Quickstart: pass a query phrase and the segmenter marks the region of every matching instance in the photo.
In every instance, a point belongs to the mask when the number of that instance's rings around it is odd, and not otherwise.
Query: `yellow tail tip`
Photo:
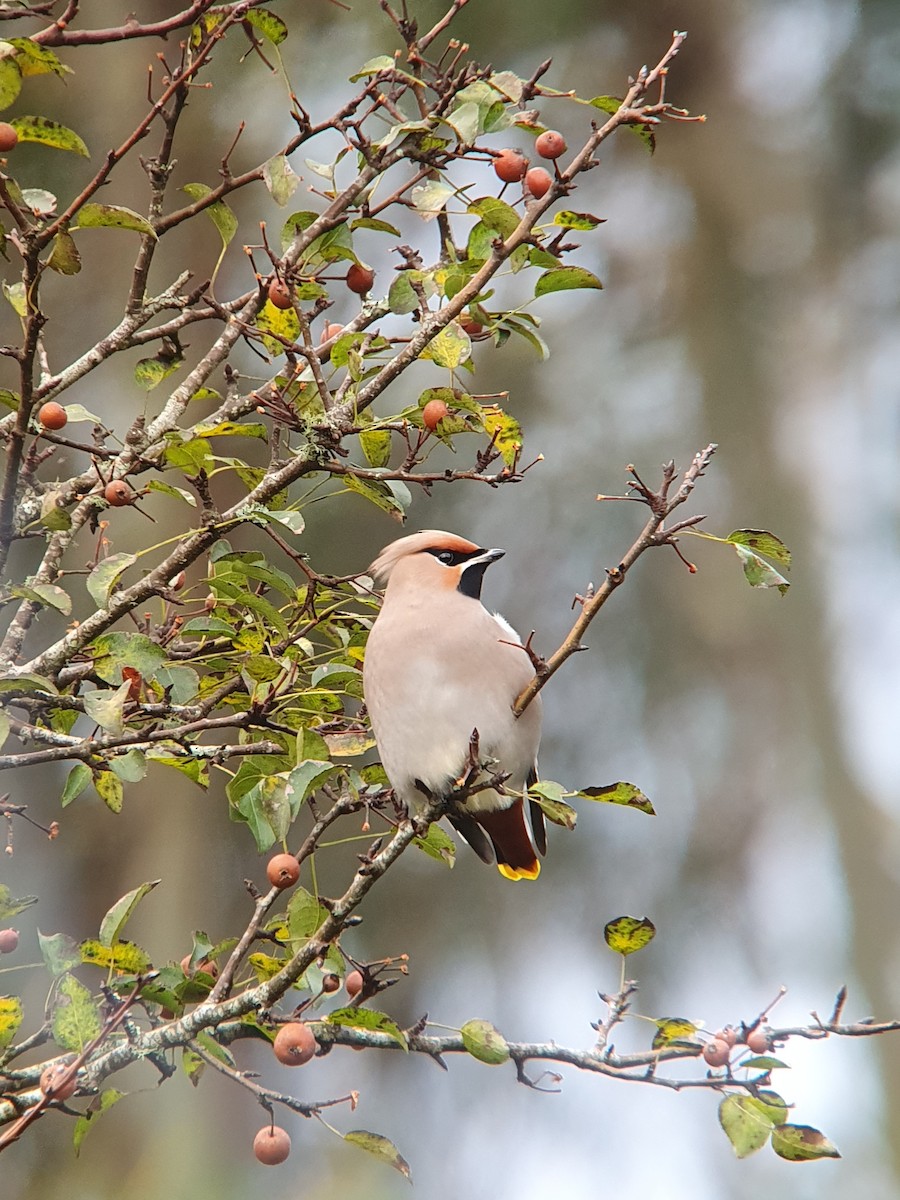
[[[535,860],[532,864],[524,867],[513,867],[505,863],[498,863],[498,869],[505,878],[513,881],[517,881],[522,879],[533,880],[537,879],[541,869],[539,861]]]

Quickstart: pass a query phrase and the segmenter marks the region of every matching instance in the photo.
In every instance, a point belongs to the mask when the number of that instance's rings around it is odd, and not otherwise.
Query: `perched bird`
[[[478,764],[484,768],[479,781],[503,771],[509,776],[500,789],[484,788],[455,803],[447,818],[485,862],[496,861],[501,873],[508,879],[535,879],[541,870],[537,855],[547,850],[543,814],[535,802],[529,801],[531,830],[525,814],[525,792],[536,777],[536,757],[540,737],[541,709],[539,695],[517,719],[511,706],[535,673],[518,634],[504,619],[483,607],[480,597],[485,568],[505,554],[443,531],[425,531],[398,539],[385,548],[370,569],[375,579],[387,584],[382,607],[369,636],[364,661],[364,696],[384,768],[398,798],[413,812],[430,796],[446,796],[470,771],[473,731],[477,731]]]

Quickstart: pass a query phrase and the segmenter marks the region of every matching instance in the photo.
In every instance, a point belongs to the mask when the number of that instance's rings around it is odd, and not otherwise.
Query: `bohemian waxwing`
[[[524,794],[535,778],[541,719],[539,695],[517,719],[511,706],[535,674],[517,633],[501,616],[489,612],[480,601],[484,571],[505,552],[497,549],[485,550],[458,536],[440,531],[424,531],[390,543],[369,569],[378,582],[387,582],[382,608],[369,636],[364,661],[364,693],[382,764],[399,800],[413,811],[430,795],[447,794],[469,769],[470,739],[477,729],[479,758],[487,774],[510,773],[502,791],[487,789],[475,792],[448,814],[449,820],[485,862],[495,861],[506,879],[535,879],[541,870],[535,847],[543,854],[547,846],[542,812],[533,801],[529,802],[533,840],[525,817]]]

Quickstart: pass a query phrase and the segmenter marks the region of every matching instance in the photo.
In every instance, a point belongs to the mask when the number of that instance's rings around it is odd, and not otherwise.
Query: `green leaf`
[[[655,1021],[657,1029],[652,1041],[652,1049],[658,1049],[669,1046],[693,1045],[698,1044],[697,1034],[699,1026],[685,1018],[664,1018]]]
[[[527,794],[537,803],[548,820],[571,830],[575,828],[577,817],[576,811],[569,805],[563,801],[564,789],[561,785],[553,781],[540,781],[530,786]]]
[[[51,935],[44,935],[38,930],[39,946],[44,963],[51,975],[57,977],[63,975],[77,967],[81,962],[81,956],[78,944],[70,937],[63,933]]]
[[[0,693],[29,694],[34,692],[58,695],[58,689],[51,681],[39,675],[24,672],[20,674],[0,679]]]
[[[786,594],[790,586],[789,582],[767,562],[745,546],[736,543],[735,550],[741,562],[745,577],[751,586],[757,588],[776,588],[782,595]]]
[[[21,90],[22,82],[22,73],[15,57],[2,57],[0,61],[0,110],[8,108],[17,98]],[[4,45],[1,41],[0,48]]]
[[[166,354],[163,358],[157,357],[143,359],[139,360],[134,369],[134,378],[137,385],[147,391],[152,390],[177,370],[183,361],[183,356]]]
[[[766,1143],[773,1129],[773,1122],[770,1117],[766,1106],[754,1097],[736,1094],[732,1094],[725,1097],[719,1105],[718,1114],[719,1122],[738,1158],[746,1157],[762,1148]]]
[[[38,897],[32,896],[13,898],[7,885],[0,884],[0,921],[6,921],[24,911],[29,907],[38,902]]]
[[[211,284],[215,281],[226,251],[238,228],[238,219],[232,209],[222,200],[218,200],[207,206],[204,210],[217,229],[222,240],[222,248],[212,273]],[[213,190],[201,183],[191,183],[183,186],[182,190],[194,200],[202,200]]]
[[[840,1153],[831,1141],[817,1129],[806,1125],[784,1124],[776,1127],[772,1133],[772,1147],[776,1154],[789,1162],[808,1161],[823,1158],[841,1158]]]
[[[275,46],[279,45],[287,38],[289,30],[287,24],[278,16],[270,10],[261,8],[251,8],[245,15],[244,20],[253,27]]]
[[[607,944],[614,952],[624,955],[629,955],[645,947],[654,938],[656,931],[654,924],[647,918],[639,918],[623,916],[607,923],[604,929],[604,937]]]
[[[292,804],[296,812],[312,793],[333,773],[336,768],[330,761],[304,760],[291,770],[288,777],[288,782],[291,793]]]
[[[166,650],[146,635],[122,631],[99,635],[90,645],[90,651],[94,657],[94,668],[97,674],[108,683],[117,684],[123,682],[122,667],[129,666],[148,679],[153,678],[160,666],[168,661]]]
[[[27,314],[28,307],[24,284],[20,282],[10,284],[3,280],[2,289],[4,294],[8,302],[19,317],[24,319]],[[2,60],[0,60],[0,66],[2,66]]]
[[[387,222],[380,219],[368,217],[360,217],[350,222],[350,227],[351,231],[355,231],[359,229],[366,229],[378,232],[384,232],[396,237],[402,237],[401,231],[395,226]]]
[[[126,1095],[112,1088],[102,1089],[98,1098],[93,1099],[85,1113],[78,1117],[75,1123],[73,1134],[73,1144],[76,1157],[80,1154],[81,1146],[86,1136],[95,1125],[100,1116],[107,1111]]]
[[[790,1069],[789,1064],[779,1059],[768,1055],[756,1056],[743,1060],[740,1065],[742,1069],[749,1069],[768,1072],[775,1069]]]
[[[198,424],[194,431],[196,436],[202,438],[236,436],[249,437],[266,440],[268,435],[268,431],[265,425],[257,422],[246,422],[224,421],[211,426]]]
[[[132,565],[137,561],[137,555],[121,552],[109,556],[101,561],[91,572],[86,581],[87,590],[94,601],[98,609],[103,609],[106,605],[112,590],[120,576]]]
[[[192,437],[187,440],[180,440],[179,434],[174,434],[169,437],[165,453],[167,462],[172,466],[181,470],[188,476],[196,476],[202,471],[211,471],[213,467],[213,455],[208,443],[203,439]]]
[[[281,310],[267,300],[256,318],[256,325],[262,335],[262,342],[270,355],[277,356],[284,354],[289,346],[296,342],[300,333],[299,317],[293,307]]]
[[[411,1183],[411,1177],[410,1166],[390,1140],[381,1135],[362,1130],[354,1130],[343,1135],[345,1141],[366,1151],[399,1172]]]
[[[74,240],[69,233],[63,230],[59,232],[53,240],[51,252],[45,264],[51,269],[62,275],[70,276],[78,274],[81,269],[81,257]]]
[[[506,465],[511,468],[515,463],[521,451],[523,437],[521,427],[517,421],[497,407],[486,406],[481,413],[486,432],[492,437],[494,446],[500,453]]]
[[[419,358],[433,361],[438,366],[454,370],[471,357],[471,342],[467,333],[455,322],[451,322],[436,335],[421,352]]]
[[[368,60],[359,71],[349,77],[349,82],[356,82],[362,79],[379,73],[383,71],[393,70],[395,66],[395,61],[393,57],[386,55],[381,55]]]
[[[86,422],[97,423],[101,423],[101,418],[96,414],[88,410],[79,403],[73,403],[64,406],[67,414],[69,423]]]
[[[148,491],[154,491],[186,502],[195,508],[197,505],[197,501],[194,495],[185,489],[179,488],[159,480],[151,480],[146,485]]]
[[[456,859],[456,846],[452,838],[436,823],[431,823],[424,837],[416,837],[413,841],[414,845],[431,857],[443,863],[450,868],[454,867]]]
[[[471,102],[464,102],[456,107],[445,117],[440,118],[444,123],[450,126],[457,136],[461,145],[466,146],[471,146],[482,131],[482,114],[478,105]]]
[[[128,702],[131,685],[130,681],[125,681],[115,690],[98,689],[85,693],[83,701],[86,715],[94,721],[106,732],[115,737],[121,736],[124,731],[124,706]]]
[[[479,216],[483,225],[490,230],[506,239],[513,233],[520,223],[521,218],[514,208],[496,197],[485,197],[477,200],[468,205],[467,212]]]
[[[580,213],[569,210],[563,210],[555,214],[552,223],[557,226],[582,231],[590,231],[606,220],[587,213]]]
[[[118,814],[122,808],[124,796],[124,790],[121,780],[110,771],[102,770],[96,773],[93,781],[95,790],[111,812]]]
[[[554,292],[575,289],[602,289],[602,283],[594,274],[584,268],[573,266],[567,266],[552,269],[544,272],[538,279],[535,285],[534,296],[538,297]]]
[[[8,389],[0,389],[0,404],[13,411],[17,411],[20,403],[21,398],[19,394]]]
[[[131,942],[118,942],[112,947],[103,945],[100,941],[93,939],[86,939],[80,946],[81,959],[84,964],[95,966],[106,971],[114,971],[124,974],[133,975],[145,973],[151,965],[151,959],[147,953]]]
[[[386,1034],[405,1050],[408,1050],[408,1038],[395,1021],[383,1013],[365,1008],[348,1007],[332,1011],[326,1019],[328,1023],[339,1026]]]
[[[769,531],[750,529],[740,529],[730,533],[725,540],[731,544],[745,546],[754,551],[771,559],[787,569],[791,568],[792,558],[791,552],[782,541]]]
[[[496,1028],[487,1020],[474,1019],[465,1023],[460,1030],[464,1046],[470,1055],[480,1061],[489,1065],[500,1065],[509,1060],[509,1049],[506,1041]]]
[[[408,488],[401,481],[361,479],[351,475],[345,475],[342,482],[346,488],[362,496],[400,522],[404,521],[412,498]]]
[[[117,777],[125,783],[135,783],[141,781],[147,774],[147,763],[146,756],[143,751],[135,748],[123,754],[119,754],[109,759],[109,767]]]
[[[600,787],[590,787],[577,791],[576,796],[600,802],[622,805],[634,808],[649,815],[656,815],[652,804],[649,800],[636,785],[626,782],[617,783]]]
[[[390,430],[364,430],[359,433],[360,443],[367,461],[374,467],[386,467],[390,460],[392,439]]]
[[[279,206],[283,207],[287,204],[299,185],[299,178],[290,166],[283,154],[279,154],[268,160],[263,167],[263,178],[266,186],[273,199]]]
[[[22,1002],[18,997],[8,996],[0,996],[0,1051],[4,1050],[12,1041],[24,1017]]]
[[[435,219],[444,208],[456,189],[439,179],[414,186],[410,194],[414,209],[423,220],[428,221]]]
[[[296,212],[287,218],[282,228],[280,237],[282,252],[286,251],[291,245],[295,237],[303,232],[318,219],[319,214],[313,211],[306,211]]]
[[[66,530],[72,527],[72,519],[70,514],[63,505],[59,493],[55,491],[49,491],[43,495],[41,502],[41,514],[40,521],[41,525],[52,531]]]
[[[33,76],[53,73],[61,78],[68,74],[72,74],[72,69],[64,65],[52,51],[28,38],[8,38],[10,46],[15,47],[16,53],[15,58],[23,77]]]
[[[90,157],[89,150],[80,136],[70,129],[43,116],[19,116],[10,122],[16,128],[20,142],[31,142],[74,153],[80,156]],[[81,219],[85,209],[96,207],[108,207],[97,205],[84,205],[78,215],[79,224],[86,224]]]
[[[94,228],[105,227],[126,229],[156,238],[157,236],[152,226],[146,218],[126,207],[96,203],[87,203],[78,211],[76,228]]]
[[[99,1034],[102,1027],[100,1018],[90,991],[72,975],[65,975],[57,992],[57,1000],[52,1019],[53,1038],[62,1049],[79,1053]]]
[[[422,271],[401,271],[394,278],[388,291],[388,303],[392,312],[399,315],[404,315],[418,310],[421,302],[412,285],[413,281],[419,283],[424,277]]]
[[[14,596],[31,600],[43,606],[51,607],[67,616],[72,610],[72,599],[63,589],[56,585],[36,582],[28,582],[20,586],[14,585],[9,588],[9,593]]]
[[[92,779],[92,773],[88,765],[80,761],[72,767],[68,774],[61,798],[61,805],[64,809],[83,792]]]

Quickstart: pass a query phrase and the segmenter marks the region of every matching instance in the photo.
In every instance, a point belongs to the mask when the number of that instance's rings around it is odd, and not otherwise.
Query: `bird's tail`
[[[488,835],[495,851],[498,869],[504,877],[511,880],[536,879],[540,873],[540,863],[525,816],[523,799],[519,797],[511,807],[491,812],[483,811],[477,814],[476,820]]]

